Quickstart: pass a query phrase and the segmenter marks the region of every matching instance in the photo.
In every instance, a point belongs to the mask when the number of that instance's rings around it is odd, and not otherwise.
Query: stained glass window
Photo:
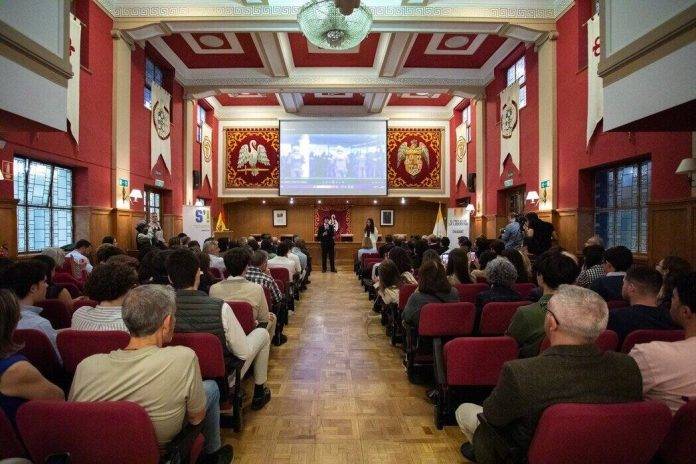
[[[626,165],[600,170],[595,173],[595,233],[603,238],[607,247],[622,245],[634,252],[647,253],[647,203],[649,199],[651,176],[651,162],[648,160]]]
[[[73,198],[72,171],[62,167],[18,157],[14,157],[14,197],[18,200],[17,219],[18,253],[38,252],[45,247],[54,246],[58,247],[73,243],[73,218],[72,206]]]
[[[153,82],[161,86],[163,85],[163,74],[161,68],[159,67],[153,62],[150,59],[146,58],[145,69],[144,106],[149,109],[151,108],[151,86]]]
[[[523,56],[514,64],[508,68],[507,75],[507,86],[509,86],[516,81],[520,84],[519,99],[520,108],[526,107],[526,80],[525,57]]]

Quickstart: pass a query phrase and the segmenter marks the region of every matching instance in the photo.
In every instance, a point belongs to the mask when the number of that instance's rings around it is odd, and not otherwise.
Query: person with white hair
[[[492,302],[504,302],[521,301],[522,297],[511,287],[516,283],[518,275],[515,266],[507,258],[501,257],[497,257],[486,264],[485,271],[486,277],[491,289],[479,293],[476,298],[476,305],[479,316],[485,304]]]
[[[208,254],[210,258],[210,267],[219,269],[221,273],[224,273],[226,269],[225,264],[223,258],[219,256],[220,250],[217,240],[213,239],[214,240],[206,240],[202,248],[202,252]]]
[[[640,371],[635,361],[627,355],[610,351],[602,353],[594,343],[598,336],[605,330],[608,319],[607,303],[595,292],[578,286],[560,285],[549,301],[545,316],[544,327],[551,346],[537,357],[509,361],[503,365],[497,385],[482,406],[467,403],[459,406],[455,413],[457,421],[467,440],[460,449],[465,458],[484,464],[504,462],[515,456],[506,456],[502,450],[513,448],[525,457],[539,420],[544,410],[551,405],[561,403],[618,403],[642,400],[642,380]],[[503,446],[501,439],[508,443]]]

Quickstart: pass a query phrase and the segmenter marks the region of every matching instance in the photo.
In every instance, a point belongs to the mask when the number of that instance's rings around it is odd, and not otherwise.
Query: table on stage
[[[347,268],[352,270],[355,258],[357,256],[357,252],[361,245],[359,242],[335,242],[335,262],[337,267],[341,267],[344,271]],[[318,271],[321,272],[321,246],[320,242],[307,242],[307,246],[309,249],[312,257],[313,269],[314,272]]]

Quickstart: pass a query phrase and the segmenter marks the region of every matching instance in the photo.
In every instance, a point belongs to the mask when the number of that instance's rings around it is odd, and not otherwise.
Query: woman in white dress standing
[[[373,247],[377,248],[378,231],[374,224],[373,218],[367,218],[364,233],[364,237],[368,237],[371,239]]]

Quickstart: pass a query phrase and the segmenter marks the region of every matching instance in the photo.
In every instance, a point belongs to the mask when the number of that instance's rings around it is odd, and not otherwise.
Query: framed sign
[[[393,226],[394,224],[394,210],[381,210],[380,219],[380,225],[383,226]]]
[[[287,210],[283,209],[284,210],[273,210],[273,226],[276,227],[286,227],[287,225]]]

